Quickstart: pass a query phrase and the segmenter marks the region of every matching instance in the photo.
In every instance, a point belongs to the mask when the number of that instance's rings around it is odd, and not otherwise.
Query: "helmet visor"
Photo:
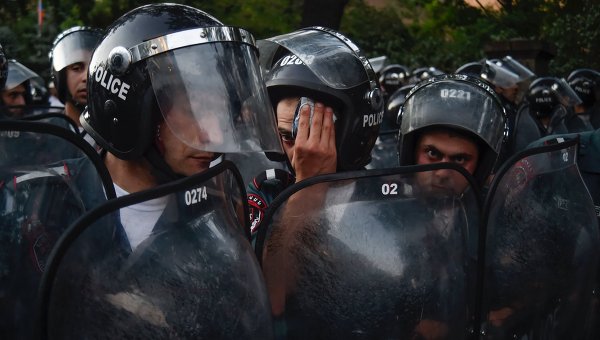
[[[30,79],[41,77],[33,71],[22,64],[14,60],[9,60],[8,74],[5,86],[5,89],[9,90]]]
[[[526,81],[530,81],[536,76],[533,72],[525,66],[510,56],[506,56],[502,59],[502,63],[507,66],[506,67],[519,76],[519,82]]]
[[[505,88],[511,88],[518,85],[520,80],[519,75],[491,61],[486,60],[484,70],[480,76],[493,84],[500,87]]]
[[[147,66],[160,110],[168,126],[180,141],[195,149],[212,152],[223,153],[261,151],[284,153],[278,136],[273,110],[260,74],[257,58],[253,49],[249,45],[229,42],[194,45],[160,54],[148,59]]]
[[[569,86],[565,79],[560,78],[555,80],[557,81],[551,86],[551,90],[556,93],[561,104],[567,107],[578,105],[582,104],[582,101],[575,91]]]
[[[55,71],[60,71],[69,65],[80,62],[89,63],[93,51],[100,39],[100,35],[98,32],[90,31],[76,31],[63,37],[55,46],[52,51],[52,66]]]
[[[364,82],[368,77],[365,67],[352,48],[337,37],[329,33],[318,30],[303,30],[263,40],[258,42],[261,53],[261,61],[266,70],[271,69],[274,54],[279,46],[284,47],[296,56],[324,83],[331,88],[340,89],[351,88]],[[280,62],[295,62],[295,60],[287,61]]]

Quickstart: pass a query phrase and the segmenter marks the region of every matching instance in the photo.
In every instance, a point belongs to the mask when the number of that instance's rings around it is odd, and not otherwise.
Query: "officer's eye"
[[[76,63],[69,66],[69,69],[75,72],[79,72],[83,71],[84,68],[83,63]]]
[[[440,152],[435,148],[431,147],[427,147],[425,150],[426,155],[430,158],[434,159],[438,159],[442,158],[442,156]]]
[[[452,162],[456,163],[461,165],[465,163],[469,160],[470,160],[470,157],[466,155],[456,155],[451,158]]]
[[[280,132],[279,134],[283,143],[289,144],[293,144],[295,143],[295,139],[292,137],[291,133],[287,132]]]

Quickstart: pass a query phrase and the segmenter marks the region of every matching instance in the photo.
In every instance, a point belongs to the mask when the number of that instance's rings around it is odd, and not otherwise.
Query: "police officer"
[[[104,161],[111,175],[118,197],[141,191],[198,174],[208,170],[213,160],[223,153],[275,152],[283,153],[276,132],[275,119],[260,72],[257,47],[251,34],[243,29],[226,26],[216,18],[196,8],[178,4],[160,3],[139,7],[125,14],[108,27],[104,36],[92,54],[87,81],[89,93],[87,110],[80,117],[81,124],[103,149]],[[226,289],[207,289],[200,281],[212,286],[231,279],[241,286],[248,286],[241,273],[231,270],[240,263],[239,250],[250,250],[247,239],[237,237],[243,234],[226,227],[230,224],[240,225],[237,219],[223,221],[211,205],[226,194],[218,190],[226,190],[212,182],[206,204],[182,204],[180,195],[166,195],[121,209],[117,222],[109,222],[125,232],[125,245],[116,242],[100,256],[92,256],[82,261],[98,262],[109,272],[117,271],[122,274],[115,280],[125,291],[133,284],[161,308],[156,308],[164,318],[162,323],[121,322],[120,312],[110,314],[105,321],[97,316],[103,313],[95,306],[106,303],[105,299],[81,297],[92,306],[93,320],[103,320],[81,330],[97,334],[93,327],[105,327],[107,323],[115,326],[106,332],[132,337],[132,329],[152,329],[152,336],[171,337],[211,338],[236,337],[234,329],[218,328],[237,317],[226,320],[214,320],[212,311],[199,310],[215,301],[233,303]],[[194,279],[182,280],[181,272],[188,260],[217,264],[212,271],[204,265],[194,265],[193,273],[200,273]],[[250,315],[247,322],[239,322],[231,328],[253,328],[255,315]],[[219,245],[216,253],[202,246],[203,235],[208,235],[210,245]],[[201,220],[191,228],[185,225],[206,214],[209,221]],[[254,270],[252,258],[243,257],[243,265]],[[86,324],[86,315],[75,312],[73,317]],[[155,263],[164,261],[174,260],[174,265],[161,267]],[[214,232],[222,237],[220,241],[210,240]],[[215,293],[216,298],[204,295],[203,290]],[[226,211],[232,211],[231,204],[223,204]],[[61,325],[70,329],[71,319]],[[109,264],[102,258],[115,258]],[[184,238],[173,237],[183,231]],[[165,282],[179,282],[175,287]],[[256,300],[252,297],[248,301],[255,305]],[[199,314],[210,316],[200,320]],[[182,206],[186,209],[184,214],[179,211]],[[95,277],[104,283],[104,277]]]
[[[540,77],[531,83],[526,97],[529,111],[538,120],[542,135],[570,133],[580,132],[590,130],[580,116],[578,116],[572,113],[573,107],[579,106],[581,102],[580,97],[569,86],[564,79],[560,79],[555,77]],[[531,139],[528,143],[533,142]]]
[[[244,30],[224,26],[220,21],[206,13],[188,6],[165,4],[143,6],[126,14],[107,29],[107,33],[99,43],[91,58],[87,81],[89,92],[88,110],[79,118],[83,127],[105,151],[104,159],[119,195],[140,191],[167,182],[204,171],[219,154],[226,152],[281,151],[281,146],[276,134],[274,117],[258,66],[257,51],[251,34]]]
[[[84,26],[74,26],[60,33],[55,39],[49,55],[51,66],[51,74],[58,98],[64,105],[64,113],[79,126],[79,116],[87,104],[87,78],[88,68],[92,52],[102,36],[102,31],[98,29]],[[96,143],[88,136],[85,136],[86,140],[93,145]],[[80,132],[84,131],[80,126]]]
[[[388,97],[402,86],[406,85],[411,74],[409,69],[406,66],[398,64],[392,64],[386,66],[381,70],[379,78],[379,82],[383,92],[384,97]]]
[[[568,83],[582,100],[582,102],[574,107],[575,113],[585,121],[588,122],[596,129],[600,127],[600,118],[598,114],[600,110],[598,103],[598,97],[600,93],[600,72],[590,69],[576,69],[570,73],[567,79]],[[572,131],[576,133],[580,131]]]
[[[484,185],[494,166],[500,153],[506,127],[505,111],[498,97],[488,85],[475,78],[458,74],[456,75],[441,75],[416,85],[407,96],[401,112],[401,124],[398,145],[398,149],[400,165],[424,164],[442,162],[451,162],[462,166],[473,175],[480,185]],[[427,179],[428,184],[448,188],[460,194],[466,186],[464,179],[450,176],[445,171],[431,172],[431,178]]]
[[[33,103],[31,87],[31,80],[40,77],[36,73],[14,59],[10,59],[8,62],[8,73],[4,87],[1,93],[0,103],[3,109],[3,116],[11,118],[20,118],[29,113],[25,106]]]
[[[293,183],[318,175],[363,168],[371,161],[371,150],[375,143],[383,116],[383,101],[374,71],[366,59],[349,39],[335,31],[319,27],[311,27],[260,41],[261,64],[266,72],[265,81],[273,107],[276,113],[278,130],[287,157],[288,167],[291,174],[281,170],[267,171],[257,177],[249,186],[248,193],[253,233],[255,233],[271,201],[286,187]],[[326,51],[333,53],[335,58],[330,57]]]

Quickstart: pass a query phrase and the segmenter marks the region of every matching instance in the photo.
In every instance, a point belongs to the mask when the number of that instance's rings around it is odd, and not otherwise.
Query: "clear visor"
[[[520,77],[515,73],[502,66],[488,60],[485,61],[487,71],[488,72],[484,71],[481,76],[483,78],[495,85],[504,88],[511,88],[517,86],[520,81]]]
[[[85,31],[77,31],[67,35],[57,43],[52,52],[52,66],[55,71],[60,71],[69,65],[80,62],[89,63],[92,53],[100,38],[98,33]]]
[[[556,93],[561,104],[567,107],[578,105],[582,104],[582,101],[575,91],[569,86],[565,79],[560,78],[551,86],[551,90]]]
[[[513,72],[519,76],[520,81],[531,81],[536,75],[528,68],[510,56],[507,56],[502,59],[502,63]]]
[[[340,89],[352,88],[364,82],[368,77],[365,67],[352,48],[336,36],[320,30],[305,30],[275,37],[257,42],[261,53],[261,62],[264,69],[269,70],[278,47],[282,46],[301,59],[304,64],[324,83],[331,88]]]
[[[30,79],[37,78],[41,77],[33,71],[22,64],[14,60],[9,60],[8,74],[5,89],[9,90]]]
[[[259,71],[258,61],[251,47],[245,44],[227,42],[201,44],[162,53],[148,59],[147,65],[155,95],[162,114],[169,128],[185,144],[195,149],[212,152],[223,153],[259,151],[284,153],[276,130],[275,116]]]

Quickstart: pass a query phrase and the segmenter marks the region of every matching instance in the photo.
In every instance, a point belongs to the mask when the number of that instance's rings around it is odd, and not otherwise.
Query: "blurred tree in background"
[[[600,5],[597,0],[471,0],[468,5],[464,0],[225,0],[187,0],[178,2],[201,9],[215,16],[228,25],[240,26],[249,30],[259,39],[292,31],[305,25],[319,24],[338,29],[356,42],[369,57],[387,55],[391,61],[413,67],[434,66],[450,73],[464,63],[485,57],[484,46],[493,41],[516,39],[546,40],[557,46],[557,54],[550,65],[551,72],[558,76],[566,76],[571,70],[581,67],[600,69]],[[18,59],[47,79],[49,74],[48,52],[56,35],[63,30],[75,25],[86,25],[103,28],[131,9],[151,2],[136,0],[100,0],[90,1],[68,0],[43,0],[44,13],[43,26],[38,27],[37,0],[4,0],[0,7],[0,41],[9,57]]]

